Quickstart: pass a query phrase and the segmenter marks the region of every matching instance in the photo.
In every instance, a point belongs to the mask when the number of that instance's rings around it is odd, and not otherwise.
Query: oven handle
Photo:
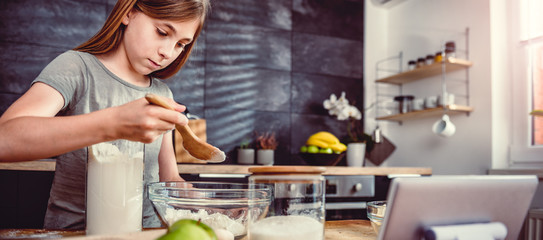
[[[366,209],[367,207],[366,202],[331,202],[329,203],[325,203],[325,209],[328,210],[335,210],[354,209]]]

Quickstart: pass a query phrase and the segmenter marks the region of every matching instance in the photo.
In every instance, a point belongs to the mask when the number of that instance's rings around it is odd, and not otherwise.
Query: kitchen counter
[[[8,238],[13,239],[26,239],[30,238],[34,239],[67,238],[75,240],[96,240],[100,239],[137,240],[144,240],[155,239],[165,233],[166,229],[159,229],[147,230],[136,233],[116,235],[104,236],[84,236],[84,231],[52,231],[37,229],[4,229],[0,231],[0,239]],[[377,236],[368,220],[343,220],[339,221],[327,221],[325,225],[325,240],[373,240],[377,238]]]
[[[327,166],[323,175],[371,175],[380,176],[413,174],[418,175],[431,175],[432,171],[431,168],[396,167],[361,167]],[[237,165],[215,164],[178,164],[179,174],[249,174],[248,169],[257,165]],[[55,171],[55,161],[51,159],[47,159],[45,160],[10,163],[0,163],[0,170],[11,170],[34,171]]]

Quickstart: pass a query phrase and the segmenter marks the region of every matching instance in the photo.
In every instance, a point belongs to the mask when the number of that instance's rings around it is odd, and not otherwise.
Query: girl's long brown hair
[[[101,30],[86,42],[75,48],[74,50],[96,54],[104,54],[116,49],[120,45],[125,27],[122,23],[123,17],[133,9],[142,12],[151,18],[178,21],[186,21],[199,19],[200,23],[198,27],[191,43],[186,45],[181,54],[170,65],[165,68],[150,74],[151,76],[163,79],[169,78],[177,73],[187,60],[196,41],[202,29],[205,18],[209,10],[209,0],[118,0],[112,11]]]

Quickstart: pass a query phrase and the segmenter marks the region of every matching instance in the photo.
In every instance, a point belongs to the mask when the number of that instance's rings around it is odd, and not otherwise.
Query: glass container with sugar
[[[249,178],[249,183],[257,183],[270,185],[272,192],[273,199],[266,217],[251,224],[248,231],[249,239],[254,240],[298,240],[302,239],[323,240],[324,236],[325,208],[325,180],[322,174],[325,170],[325,167],[300,166],[265,166],[263,167],[253,167],[248,169],[252,174]]]

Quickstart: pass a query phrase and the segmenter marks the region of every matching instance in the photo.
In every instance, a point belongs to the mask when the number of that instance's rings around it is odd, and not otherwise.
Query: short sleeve
[[[86,69],[84,61],[76,51],[67,51],[57,57],[45,67],[35,80],[31,83],[41,82],[50,86],[57,90],[64,98],[64,104],[63,109],[69,105],[81,91],[85,91],[85,81]]]

